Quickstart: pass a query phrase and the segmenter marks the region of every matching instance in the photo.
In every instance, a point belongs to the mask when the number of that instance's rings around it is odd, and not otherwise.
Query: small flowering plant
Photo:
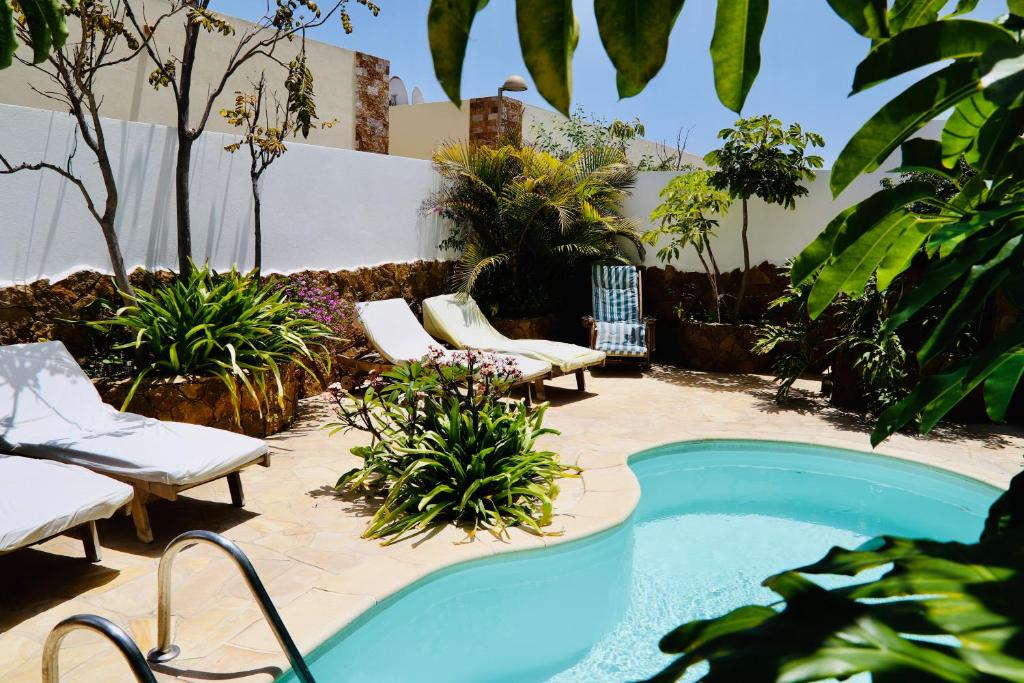
[[[336,287],[332,285],[325,275],[316,273],[302,273],[291,277],[285,286],[287,297],[298,304],[297,313],[303,317],[316,321],[331,330],[333,336],[337,338],[336,346],[343,343],[358,343],[363,340],[364,333],[357,319],[354,301],[341,295]]]
[[[333,432],[355,430],[369,434],[370,443],[352,448],[352,453],[363,460],[363,465],[344,474],[337,483],[338,490],[363,493],[383,499],[363,535],[367,538],[383,538],[388,545],[440,523],[453,523],[466,528],[470,539],[482,528],[499,538],[507,538],[509,526],[519,526],[538,534],[551,534],[542,528],[551,523],[553,501],[558,493],[557,478],[578,475],[580,469],[560,464],[555,453],[535,447],[538,437],[558,432],[542,425],[547,404],[532,408],[507,399],[509,389],[522,374],[514,359],[474,351],[450,352],[434,348],[422,361],[399,365],[381,374],[372,375],[361,399],[342,392],[340,385],[331,385],[339,421],[329,426]]]

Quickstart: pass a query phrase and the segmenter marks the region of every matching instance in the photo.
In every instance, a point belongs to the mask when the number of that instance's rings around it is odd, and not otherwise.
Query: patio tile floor
[[[810,381],[796,385],[806,391],[785,408],[774,405],[771,381],[763,377],[707,374],[656,366],[643,376],[627,371],[601,371],[589,379],[589,394],[576,393],[572,376],[551,382],[547,423],[563,432],[545,443],[585,470],[580,480],[565,480],[552,529],[565,535],[540,538],[516,530],[508,543],[483,536],[466,544],[463,533],[450,527],[388,547],[358,537],[370,512],[357,500],[338,499],[331,489],[337,476],[359,462],[348,451],[360,435],[329,435],[319,427],[329,416],[323,403],[306,401],[303,418],[292,430],[272,438],[273,467],[248,469],[244,475],[248,507],[231,508],[226,484],[222,480],[190,491],[177,503],[156,503],[151,514],[157,540],[150,547],[136,542],[130,521],[120,516],[99,525],[105,556],[99,565],[84,562],[80,542],[66,536],[0,558],[0,680],[9,683],[34,683],[40,679],[40,654],[47,632],[63,617],[84,612],[106,616],[127,629],[145,652],[155,641],[156,568],[160,550],[173,536],[196,527],[216,531],[237,542],[253,561],[301,649],[307,652],[380,599],[434,570],[462,560],[573,540],[620,522],[633,510],[640,488],[625,462],[629,454],[668,442],[709,438],[745,438],[800,441],[868,451],[869,420],[833,409],[813,394]],[[208,547],[185,551],[177,560],[174,590],[176,640],[183,655],[157,672],[158,680],[270,682],[287,665],[242,583],[227,560]],[[1024,431],[999,426],[965,427],[943,427],[927,439],[898,434],[876,452],[943,467],[1001,486],[1021,469]],[[61,661],[62,682],[106,682],[128,680],[129,674],[112,649],[91,634],[77,633],[66,639]]]

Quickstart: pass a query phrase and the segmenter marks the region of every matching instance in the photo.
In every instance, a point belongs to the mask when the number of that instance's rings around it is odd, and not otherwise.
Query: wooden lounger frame
[[[0,551],[0,556],[11,553],[46,542],[61,535],[72,535],[76,532],[83,544],[85,557],[89,562],[96,563],[102,560],[102,553],[98,538],[98,531],[95,520],[91,520],[66,529],[56,534],[25,545]]]
[[[133,521],[138,539],[145,543],[151,543],[154,539],[146,506],[151,499],[158,498],[174,502],[180,492],[223,478],[227,478],[232,504],[236,507],[245,507],[244,492],[240,474],[241,470],[253,465],[270,466],[271,459],[269,451],[240,466],[229,472],[220,474],[184,485],[174,485],[140,480],[125,476],[102,472],[100,473],[132,486],[134,490],[134,496],[129,504],[128,509]]]

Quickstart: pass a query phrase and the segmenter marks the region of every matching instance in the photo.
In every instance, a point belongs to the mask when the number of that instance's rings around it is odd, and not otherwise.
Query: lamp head
[[[521,76],[512,74],[508,77],[500,89],[504,91],[513,92],[520,92],[528,90],[528,86],[524,78]]]

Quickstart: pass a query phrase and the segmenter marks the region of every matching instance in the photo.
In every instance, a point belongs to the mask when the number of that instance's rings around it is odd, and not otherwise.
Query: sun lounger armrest
[[[656,318],[653,316],[645,316],[642,318],[646,328],[645,332],[648,350],[648,359],[655,350],[656,346]]]
[[[581,324],[587,331],[587,345],[591,348],[595,348],[596,342],[596,325],[595,318],[591,315],[584,315],[581,320]]]

